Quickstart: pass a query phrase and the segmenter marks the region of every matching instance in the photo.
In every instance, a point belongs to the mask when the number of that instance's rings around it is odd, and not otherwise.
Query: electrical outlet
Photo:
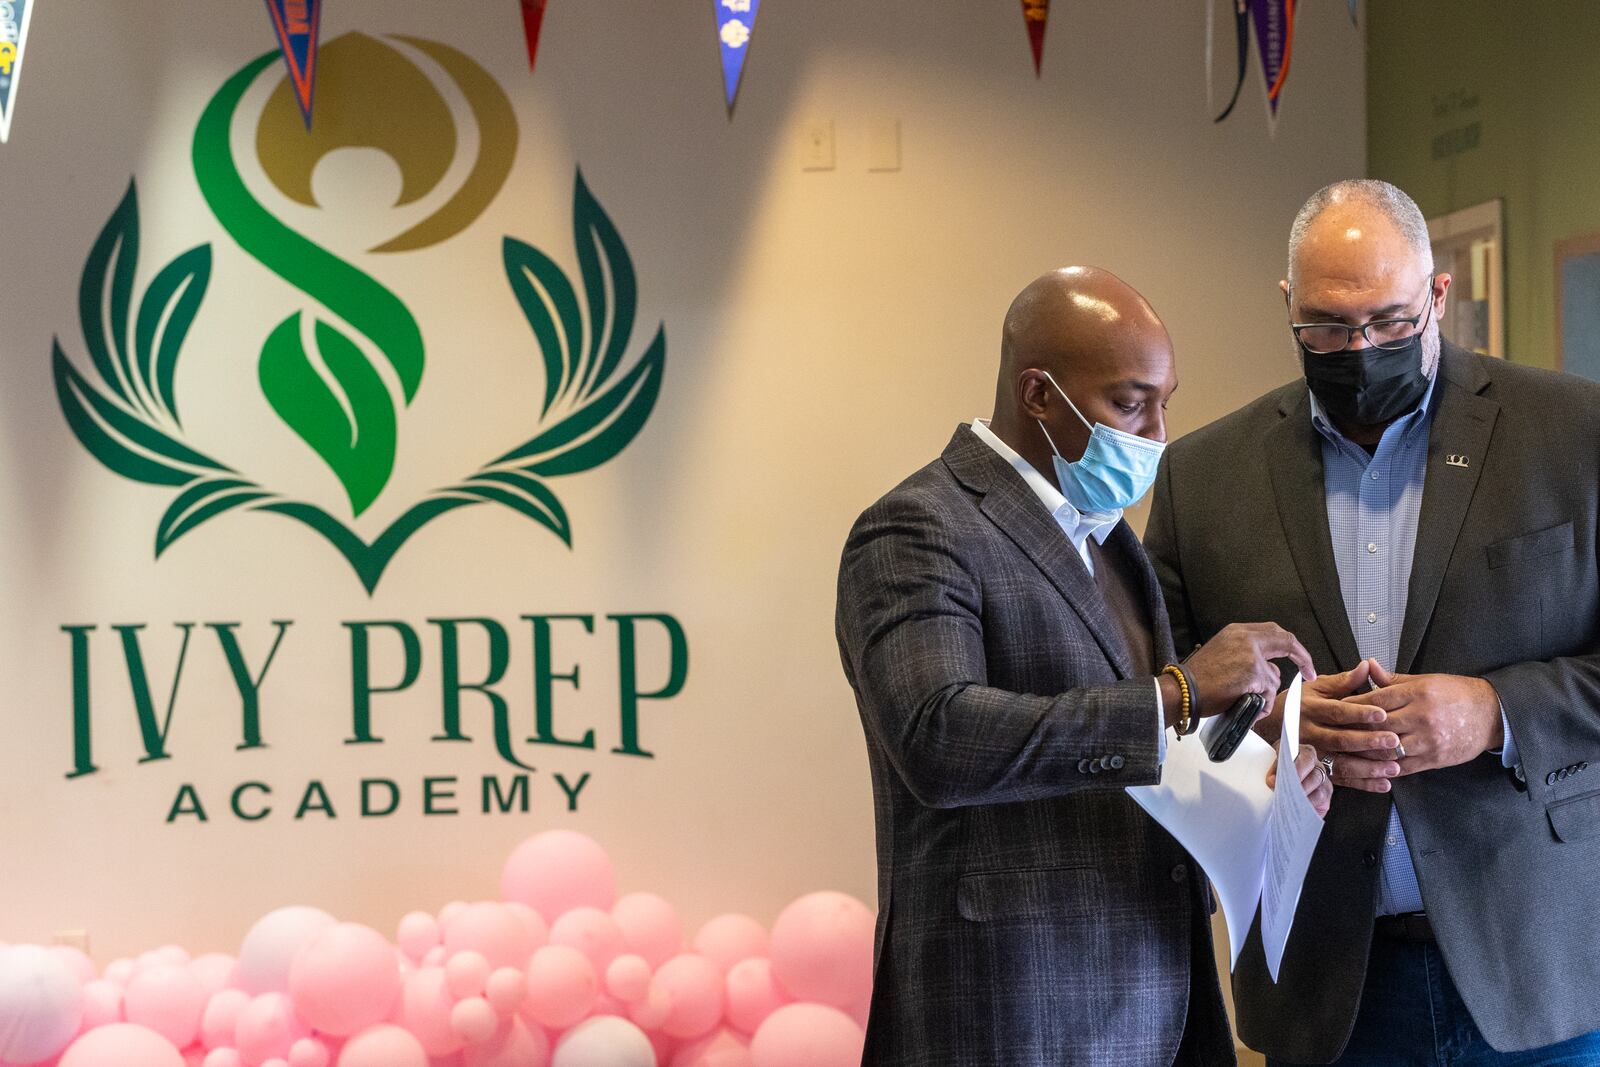
[[[833,123],[831,119],[807,121],[802,127],[801,136],[802,169],[810,171],[826,171],[835,169],[835,143]]]

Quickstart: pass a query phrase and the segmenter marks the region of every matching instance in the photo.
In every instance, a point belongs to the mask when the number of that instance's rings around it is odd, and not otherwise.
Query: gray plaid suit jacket
[[[1600,386],[1576,378],[1476,355],[1445,343],[1428,446],[1423,500],[1396,669],[1406,673],[1454,673],[1486,677],[1498,691],[1522,760],[1525,783],[1512,778],[1494,755],[1396,780],[1391,795],[1337,788],[1307,878],[1277,984],[1269,978],[1255,928],[1233,975],[1241,1036],[1249,1046],[1290,1063],[1328,1063],[1340,1056],[1354,1025],[1367,969],[1383,835],[1391,805],[1398,805],[1429,918],[1453,979],[1485,1038],[1499,1051],[1540,1047],[1600,1028],[1600,896],[1600,775],[1584,771],[1600,761]],[[1311,423],[1306,384],[1299,379],[1171,445],[1164,457],[1145,540],[1163,583],[1174,629],[1183,640],[1205,640],[1229,621],[1273,620],[1296,634],[1324,673],[1355,665],[1358,649],[1345,610],[1327,520],[1320,441]]]
[[[848,537],[838,583],[837,633],[846,674],[857,695],[874,785],[879,881],[874,987],[864,1063],[876,1067],[1134,1067],[1169,1067],[1183,1046],[1184,1063],[1233,1065],[1234,1053],[1211,953],[1208,886],[1194,861],[1122,789],[1159,780],[1151,664],[1129,664],[1104,601],[1074,548],[1016,471],[963,424],[938,460],[914,474],[862,514]],[[1134,535],[1124,522],[1105,544],[1147,597],[1157,657],[1170,662],[1172,647],[1158,583]]]

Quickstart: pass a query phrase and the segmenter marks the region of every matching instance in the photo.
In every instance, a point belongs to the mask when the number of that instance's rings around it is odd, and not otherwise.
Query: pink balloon
[[[400,1005],[395,1021],[414,1034],[430,1056],[444,1056],[459,1050],[464,1042],[451,1027],[451,1011],[455,1000],[450,996],[443,968],[423,967],[405,979]]]
[[[390,1024],[379,1024],[364,1030],[346,1042],[340,1051],[337,1061],[338,1067],[428,1067],[428,1055],[415,1037],[404,1029]]]
[[[522,1008],[523,1014],[541,1025],[554,1029],[561,1029],[574,1025],[589,1013],[597,998],[599,982],[593,966],[581,952],[568,946],[545,946],[534,954],[528,968],[528,996]]]
[[[261,1067],[290,1067],[286,1059],[279,1057],[275,1057],[268,1060],[264,1061]]]
[[[771,961],[760,958],[753,958],[742,961],[729,970],[725,984],[727,1018],[733,1026],[744,1033],[753,1033],[768,1016],[791,999],[773,978]]]
[[[625,1003],[631,1004],[643,1000],[648,992],[652,969],[643,957],[627,953],[614,959],[606,971],[606,988],[610,994]]]
[[[229,988],[211,996],[202,1014],[200,1028],[200,1039],[204,1048],[233,1047],[239,1017],[252,998],[245,991]]]
[[[451,956],[468,950],[479,954],[488,962],[490,969],[507,966],[525,968],[532,954],[542,943],[542,939],[536,939],[522,917],[499,902],[480,902],[469,905],[443,926],[443,943]]]
[[[569,910],[556,920],[549,930],[549,943],[555,945],[567,945],[583,952],[599,972],[604,972],[612,960],[624,952],[624,944],[621,929],[609,913],[593,907],[580,907]]]
[[[855,898],[836,892],[818,892],[799,898],[783,910],[773,928],[771,946],[773,972],[779,982],[795,998],[846,1008],[867,999],[871,989],[874,914]]]
[[[315,1038],[302,1038],[291,1046],[287,1059],[289,1067],[328,1067],[331,1057],[329,1050],[323,1043]]]
[[[74,947],[65,945],[53,945],[46,950],[67,966],[82,985],[96,979],[98,973],[91,959],[82,951]]]
[[[763,957],[768,954],[770,940],[767,930],[757,920],[745,914],[731,913],[716,917],[706,923],[694,937],[693,946],[695,951],[718,965],[725,973],[742,960],[754,957]]]
[[[72,966],[44,947],[24,944],[0,949],[0,1061],[21,1064],[31,1064],[54,1057],[62,1051],[79,1031],[84,1009],[82,988]]]
[[[441,931],[437,920],[427,912],[417,911],[406,914],[399,922],[396,935],[396,944],[413,960],[420,961],[429,949],[441,944]]]
[[[234,1044],[246,1064],[255,1067],[272,1058],[285,1056],[294,1041],[309,1035],[308,1028],[297,1015],[288,994],[268,993],[254,998],[239,1012],[235,1028]]]
[[[242,942],[239,954],[237,980],[240,987],[253,994],[287,991],[290,967],[297,953],[338,922],[331,915],[318,909],[304,906],[293,906],[275,910],[256,922]]]
[[[424,967],[438,967],[442,969],[447,959],[447,953],[442,944],[428,950],[421,959],[420,965]]]
[[[676,911],[670,903],[656,894],[640,892],[631,894],[618,901],[610,911],[619,926],[627,952],[643,956],[652,967],[658,967],[682,948],[682,928]]]
[[[519,901],[508,901],[503,905],[507,910],[517,917],[527,930],[531,938],[534,950],[548,943],[548,925],[545,919],[533,908]]]
[[[528,990],[526,973],[518,968],[505,967],[496,970],[490,975],[485,985],[485,997],[500,1016],[508,1016],[515,1012],[526,998]]]
[[[201,1063],[201,1067],[244,1067],[244,1062],[236,1049],[229,1047],[225,1048],[215,1048],[206,1053]]]
[[[669,960],[658,969],[651,980],[651,990],[662,989],[667,994],[668,1014],[661,1026],[663,1032],[673,1037],[696,1038],[710,1032],[722,1017],[723,1010],[724,978],[717,965],[697,954],[682,954]]]
[[[523,902],[551,920],[574,907],[588,906],[609,909],[615,900],[615,882],[612,864],[604,849],[590,837],[573,831],[555,830],[535,835],[522,842],[507,859],[502,874],[502,895],[505,900]]]
[[[80,1032],[126,1020],[123,1010],[124,989],[117,983],[102,979],[96,979],[83,985],[83,1015]]]
[[[719,1030],[714,1034],[680,1048],[670,1061],[670,1067],[752,1067],[752,1059],[747,1042],[727,1030]]]
[[[501,1026],[489,1040],[466,1050],[463,1056],[464,1067],[548,1067],[551,1049],[549,1040],[542,1028],[536,1026],[530,1027],[520,1019],[514,1018]]]
[[[671,1011],[671,999],[666,989],[652,982],[645,999],[630,1006],[628,1012],[628,1018],[648,1032],[657,1032],[666,1021]]]
[[[437,919],[441,929],[465,910],[468,906],[467,902],[458,900],[449,902],[440,909]]]
[[[796,1003],[778,1009],[758,1029],[750,1044],[751,1067],[860,1067],[865,1039],[864,1032],[851,1018],[837,1009],[814,1003]]]
[[[333,1035],[350,1035],[387,1019],[400,992],[401,980],[397,952],[383,936],[370,928],[356,923],[341,923],[321,933],[297,955],[290,969],[289,989],[297,1013],[312,1027]]]
[[[59,1061],[58,1067],[185,1067],[183,1056],[166,1038],[144,1027],[128,1023],[117,1023],[85,1033],[73,1041]]]
[[[208,997],[228,987],[237,973],[237,961],[232,957],[222,953],[208,953],[191,960],[188,966],[190,971],[201,985]]]
[[[484,957],[476,951],[464,950],[450,956],[445,965],[446,981],[452,995],[457,998],[476,996],[484,991],[490,971],[490,965]]]
[[[195,1041],[208,999],[205,989],[186,963],[166,962],[155,964],[137,973],[126,988],[124,1011],[129,1022],[144,1026],[166,1037],[175,1047],[182,1049]]]
[[[457,1002],[451,1010],[451,1026],[453,1031],[470,1045],[481,1043],[493,1036],[499,1025],[499,1017],[486,999],[479,997],[470,997]]]
[[[135,966],[135,961],[128,958],[120,958],[107,965],[102,974],[102,978],[115,982],[120,985],[125,986],[132,976]]]

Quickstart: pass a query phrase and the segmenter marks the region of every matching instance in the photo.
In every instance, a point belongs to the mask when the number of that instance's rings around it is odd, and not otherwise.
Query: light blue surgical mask
[[[1139,501],[1153,485],[1165,444],[1099,423],[1091,425],[1047,370],[1045,375],[1078,417],[1090,431],[1090,440],[1082,458],[1075,462],[1065,461],[1040,419],[1040,425],[1054,453],[1054,466],[1060,488],[1069,502],[1082,513],[1113,513],[1122,511]]]

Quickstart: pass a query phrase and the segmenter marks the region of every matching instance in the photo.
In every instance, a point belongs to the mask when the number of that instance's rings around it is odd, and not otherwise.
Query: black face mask
[[[1386,424],[1415,408],[1427,390],[1429,379],[1422,371],[1422,335],[1419,331],[1404,348],[1388,350],[1371,347],[1325,354],[1313,354],[1301,346],[1302,363],[1309,387],[1325,410],[1340,421],[1366,426]]]

